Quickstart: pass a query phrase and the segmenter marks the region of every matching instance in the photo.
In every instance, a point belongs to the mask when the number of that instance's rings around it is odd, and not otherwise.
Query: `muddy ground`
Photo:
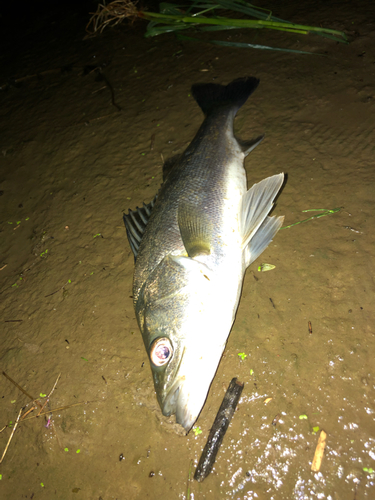
[[[177,41],[172,34],[145,40],[143,21],[106,30],[97,38],[83,39],[88,15],[50,11],[5,32],[1,61],[0,102],[0,367],[42,405],[61,372],[61,377],[44,411],[58,410],[20,423],[1,465],[0,498],[59,499],[308,499],[355,500],[375,498],[375,451],[374,294],[375,10],[373,2],[319,2],[265,3],[277,16],[297,22],[345,30],[350,36],[349,46],[318,37],[244,30],[217,35],[220,39],[280,46],[319,53],[325,56],[239,49]],[[256,75],[262,82],[236,118],[236,133],[246,140],[265,132],[267,138],[245,161],[249,185],[284,170],[289,177],[274,211],[289,225],[318,213],[303,210],[341,208],[335,213],[281,230],[262,256],[247,271],[235,324],[197,425],[203,433],[182,436],[175,433],[172,418],[163,418],[155,398],[148,360],[135,319],[131,297],[134,262],[122,221],[122,212],[151,200],[161,184],[163,159],[184,150],[202,122],[202,114],[189,92],[195,82],[225,83],[245,75]],[[187,480],[199,457],[227,386],[234,375],[246,385],[211,475],[202,484]],[[1,375],[0,452],[4,450],[20,408],[31,409],[31,399]],[[327,445],[319,473],[310,468],[321,429],[327,433]],[[257,271],[262,261],[277,266],[270,272]]]

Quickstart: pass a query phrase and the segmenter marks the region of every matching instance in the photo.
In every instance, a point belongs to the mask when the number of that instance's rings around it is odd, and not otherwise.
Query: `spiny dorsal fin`
[[[150,217],[152,209],[154,205],[158,195],[156,195],[152,201],[147,204],[143,203],[143,207],[137,207],[135,211],[129,210],[128,214],[124,214],[123,217],[129,243],[134,255],[135,261],[137,256],[140,244],[146,227]]]
[[[180,160],[181,156],[181,154],[177,154],[165,160],[163,166],[163,181],[164,183],[169,174],[172,170],[176,163]]]

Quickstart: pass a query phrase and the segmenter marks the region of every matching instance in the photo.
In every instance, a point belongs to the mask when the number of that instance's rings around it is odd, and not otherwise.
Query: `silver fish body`
[[[134,306],[137,319],[150,360],[156,394],[164,415],[176,414],[176,421],[189,431],[203,407],[210,385],[215,374],[234,320],[240,297],[245,268],[266,248],[281,225],[283,218],[267,217],[283,181],[283,173],[264,180],[247,191],[244,161],[246,156],[264,137],[260,137],[253,141],[239,141],[233,134],[233,121],[237,111],[260,83],[256,78],[249,77],[236,80],[226,86],[211,84],[194,85],[192,89],[193,94],[206,116],[196,136],[186,150],[168,170],[156,201],[124,216],[128,237],[136,258],[133,287]]]

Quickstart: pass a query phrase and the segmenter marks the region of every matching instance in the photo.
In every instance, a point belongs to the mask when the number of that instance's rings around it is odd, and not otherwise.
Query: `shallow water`
[[[94,39],[83,40],[85,19],[67,12],[62,20],[47,15],[8,41],[8,50],[3,52],[0,100],[1,308],[0,367],[34,397],[49,393],[60,371],[61,376],[47,409],[88,402],[52,413],[51,423],[43,416],[20,423],[1,466],[0,498],[187,499],[190,463],[193,472],[226,389],[234,375],[246,385],[211,474],[202,484],[190,481],[189,499],[374,499],[375,474],[363,469],[375,469],[374,381],[374,227],[375,74],[373,5],[324,2],[314,9],[302,2],[274,9],[274,14],[294,21],[348,30],[353,36],[348,47],[315,37],[259,33],[255,42],[326,53],[324,57],[254,51],[178,42],[171,36],[144,40],[144,24],[115,28]],[[122,222],[122,212],[151,200],[161,184],[163,160],[183,150],[193,137],[203,117],[190,95],[190,84],[201,81],[226,83],[245,74],[260,77],[261,85],[240,112],[235,125],[239,137],[251,138],[265,132],[267,138],[246,160],[249,185],[284,170],[289,177],[274,210],[288,225],[313,215],[302,210],[342,208],[339,212],[280,231],[266,251],[247,271],[239,310],[222,360],[197,424],[202,434],[177,435],[172,419],[162,417],[155,397],[148,362],[131,304],[133,260]],[[32,401],[5,378],[1,378],[0,428],[15,421],[20,408]],[[327,433],[327,445],[320,472],[310,472],[320,429]],[[97,72],[82,74],[86,65],[99,65],[113,88],[118,111],[104,81],[96,81]],[[254,35],[243,31],[229,34],[236,41],[253,41]],[[20,88],[5,88],[9,77],[23,79]],[[12,430],[9,426],[0,435],[1,454]],[[273,263],[276,269],[262,273],[256,270],[261,262]]]

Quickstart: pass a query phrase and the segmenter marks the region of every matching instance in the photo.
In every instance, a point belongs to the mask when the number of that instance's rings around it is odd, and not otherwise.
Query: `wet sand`
[[[63,17],[43,16],[15,36],[9,33],[1,61],[0,102],[0,306],[1,310],[0,367],[33,397],[49,394],[60,371],[61,377],[46,409],[88,402],[62,410],[20,423],[1,466],[0,497],[6,499],[186,499],[190,461],[196,465],[229,382],[235,376],[246,385],[211,475],[202,483],[191,482],[190,499],[314,499],[350,500],[375,497],[375,475],[363,469],[375,469],[374,289],[375,73],[375,9],[372,3],[329,2],[266,5],[279,17],[306,24],[327,26],[349,32],[351,43],[345,46],[320,37],[239,30],[221,34],[221,38],[311,51],[325,56],[235,49],[176,40],[172,34],[145,40],[142,22],[105,31],[98,37],[83,41],[86,18],[67,12]],[[260,78],[260,86],[239,113],[235,123],[236,134],[247,140],[264,132],[266,140],[245,159],[249,186],[270,175],[286,171],[288,179],[273,211],[289,225],[318,213],[303,210],[341,208],[338,212],[281,230],[261,257],[248,269],[235,324],[197,425],[203,433],[184,437],[175,432],[174,420],[162,416],[155,397],[148,360],[135,319],[131,297],[134,262],[122,220],[122,213],[151,200],[161,185],[163,160],[184,150],[201,124],[203,116],[189,92],[193,82],[227,83],[246,74]],[[20,408],[31,408],[31,400],[5,378],[1,377],[0,430],[0,453],[4,449]],[[320,472],[310,470],[319,433],[316,427],[327,432],[327,445]],[[263,261],[277,266],[269,272],[257,271]],[[115,93],[113,102],[107,80]],[[248,355],[242,362],[237,353]],[[21,81],[15,87],[10,78]]]

